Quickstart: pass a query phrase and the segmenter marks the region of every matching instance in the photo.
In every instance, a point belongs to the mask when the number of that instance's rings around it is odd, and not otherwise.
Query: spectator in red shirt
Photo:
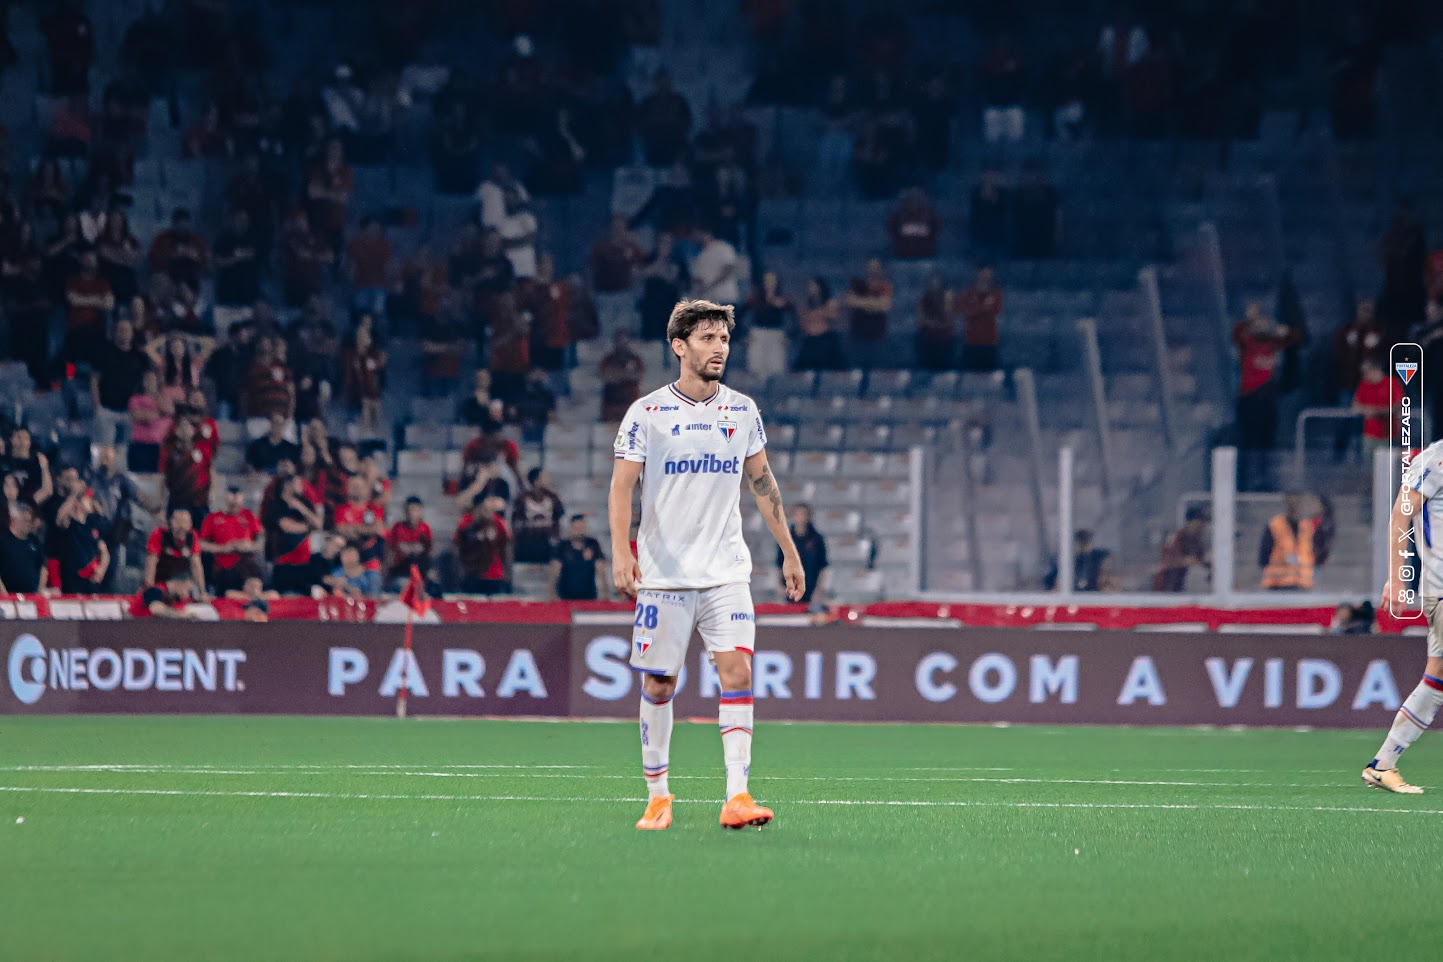
[[[938,241],[941,224],[939,214],[926,195],[920,188],[909,188],[900,195],[898,204],[889,217],[888,230],[894,258],[908,260],[936,258]]]
[[[453,537],[462,574],[461,591],[466,594],[492,595],[510,593],[511,587],[506,576],[510,533],[501,515],[506,503],[499,497],[483,496],[461,520]]]
[[[178,574],[187,574],[204,591],[205,581],[199,540],[194,529],[190,513],[182,508],[170,512],[170,524],[155,528],[147,541],[144,584],[150,586],[165,583]]]
[[[256,557],[261,548],[259,538],[262,532],[261,524],[254,514],[244,507],[244,497],[239,487],[232,486],[227,489],[223,511],[206,515],[200,529],[200,549],[208,558],[210,564],[209,583],[217,594],[240,589],[248,578],[259,576],[260,570]]]
[[[363,428],[375,430],[380,426],[382,384],[387,362],[387,353],[375,344],[370,329],[365,327],[357,327],[354,345],[346,349],[343,367],[343,383],[348,405],[352,411],[359,411]]]
[[[147,584],[132,602],[129,612],[131,617],[142,618],[153,617],[167,619],[194,620],[200,616],[191,606],[203,601],[203,594],[197,590],[197,586],[189,574],[182,570],[177,570],[160,585]]]
[[[889,313],[893,305],[893,287],[880,260],[874,259],[867,262],[865,275],[853,279],[849,285],[844,301],[850,312],[851,337],[863,345],[861,356],[865,359],[868,355],[865,345],[877,345],[886,340]]]
[[[1284,349],[1301,341],[1301,330],[1277,325],[1263,314],[1260,304],[1249,303],[1244,320],[1235,325],[1233,336],[1240,355],[1239,395],[1235,411],[1240,453],[1239,491],[1268,490],[1269,482],[1266,455],[1274,447],[1277,423],[1278,385],[1273,375],[1280,363]]]
[[[946,288],[940,274],[933,274],[928,278],[927,285],[917,302],[917,367],[931,370],[949,370],[955,366],[956,350],[954,297]]]
[[[181,418],[176,421],[172,434],[162,445],[159,467],[166,494],[167,512],[185,508],[191,518],[203,520],[209,509],[212,474],[212,460],[208,448],[198,446],[195,425],[190,419]]]
[[[1340,406],[1351,404],[1361,378],[1362,366],[1366,359],[1381,359],[1386,351],[1386,335],[1376,315],[1373,300],[1365,299],[1359,301],[1354,319],[1338,328],[1334,335],[1333,346],[1333,378],[1337,401]]]
[[[112,287],[98,272],[98,259],[94,250],[87,250],[80,255],[78,273],[68,278],[65,284],[66,330],[62,359],[69,362],[92,361],[98,356],[105,342],[106,318],[116,305]]]
[[[349,206],[354,189],[354,173],[346,160],[344,148],[340,140],[334,138],[327,142],[323,159],[311,169],[307,183],[307,197],[310,203],[309,217],[311,225],[333,252],[339,250],[341,237],[347,220]]]
[[[373,215],[362,219],[360,231],[347,247],[351,281],[354,289],[353,307],[356,311],[385,318],[393,248],[379,221]]]
[[[244,385],[243,403],[249,437],[259,437],[268,430],[270,415],[280,413],[288,420],[293,417],[295,408],[295,387],[293,374],[287,364],[285,345],[279,338],[263,338],[257,345],[256,353]]]
[[[999,365],[999,345],[1000,339],[999,318],[1005,303],[1004,292],[995,284],[995,274],[989,266],[978,270],[974,283],[959,295],[956,304],[963,326],[963,339],[962,366],[965,371],[996,371]]]
[[[411,567],[415,566],[425,576],[431,567],[434,545],[432,529],[424,519],[424,507],[422,499],[412,496],[405,503],[405,517],[390,528],[386,536],[390,559],[387,569],[387,591],[400,592],[408,581]]]
[[[172,226],[156,235],[150,247],[148,258],[151,272],[167,274],[176,283],[186,286],[193,292],[199,291],[202,277],[208,272],[209,252],[206,243],[193,229],[190,211],[178,207],[172,214]]]
[[[1363,432],[1363,446],[1368,465],[1372,463],[1374,451],[1388,447],[1391,438],[1399,434],[1399,416],[1402,393],[1397,379],[1387,377],[1382,364],[1377,358],[1367,358],[1361,365],[1361,378],[1352,400],[1353,411],[1364,415]]]
[[[283,479],[278,477],[279,493],[273,510],[271,534],[268,541],[273,551],[272,587],[284,594],[309,594],[314,580],[310,541],[312,533],[321,529],[323,524],[320,506],[309,495],[307,482],[301,477],[293,475]]]
[[[347,484],[347,501],[336,508],[334,516],[334,530],[350,543],[360,549],[362,562],[367,568],[379,571],[385,556],[385,512],[383,507],[370,500],[370,485],[365,475],[351,476]]]

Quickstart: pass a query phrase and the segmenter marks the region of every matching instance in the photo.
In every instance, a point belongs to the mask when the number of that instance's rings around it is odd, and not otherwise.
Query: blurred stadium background
[[[788,502],[811,505],[831,570],[818,596],[838,602],[1057,589],[1059,592],[1260,592],[1267,558],[1258,546],[1291,491],[1300,517],[1318,520],[1311,602],[1360,601],[1380,588],[1379,507],[1393,495],[1384,461],[1375,461],[1390,398],[1370,405],[1362,364],[1391,343],[1431,343],[1443,323],[1443,265],[1427,238],[1439,217],[1435,7],[1414,3],[1019,4],[746,1],[5,3],[3,121],[4,417],[48,452],[54,516],[65,466],[88,468],[95,443],[135,437],[128,455],[138,494],[128,534],[109,517],[116,553],[106,592],[134,593],[144,576],[145,538],[178,480],[155,472],[175,460],[173,422],[218,435],[205,507],[221,508],[232,483],[273,532],[276,461],[293,457],[327,501],[326,528],[353,472],[365,473],[390,525],[417,496],[434,531],[433,576],[443,591],[465,588],[491,559],[457,558],[450,539],[484,485],[533,541],[504,579],[522,597],[547,597],[553,577],[535,540],[565,538],[566,527],[512,515],[539,466],[565,513],[590,515],[590,534],[606,546],[605,496],[618,406],[671,375],[657,325],[679,295],[737,303],[740,325],[728,383],[756,395]],[[748,512],[761,598],[776,597],[775,550]],[[37,494],[29,453],[8,454],[21,501]],[[117,325],[130,320],[147,361],[114,346]],[[252,446],[275,413],[283,440]],[[353,465],[337,450],[355,444],[375,465]]]

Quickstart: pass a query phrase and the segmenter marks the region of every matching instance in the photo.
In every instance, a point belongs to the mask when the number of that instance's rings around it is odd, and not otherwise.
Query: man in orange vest
[[[1302,495],[1289,493],[1285,496],[1284,513],[1272,517],[1262,536],[1259,553],[1259,565],[1264,568],[1261,583],[1262,588],[1269,590],[1308,590],[1312,589],[1315,560],[1314,536],[1316,529],[1316,520],[1302,518]]]

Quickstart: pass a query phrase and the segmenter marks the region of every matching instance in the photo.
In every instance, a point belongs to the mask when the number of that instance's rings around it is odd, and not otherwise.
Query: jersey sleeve
[[[1427,459],[1418,458],[1410,466],[1407,476],[1409,486],[1418,491],[1424,499],[1433,499],[1443,487],[1443,455],[1435,453]]]
[[[614,445],[615,459],[642,463],[646,462],[647,436],[646,412],[639,401],[632,404],[621,423]]]
[[[750,457],[760,452],[766,447],[767,441],[763,420],[758,406],[753,400],[753,406],[755,413],[754,422],[750,429],[746,452],[746,456]]]

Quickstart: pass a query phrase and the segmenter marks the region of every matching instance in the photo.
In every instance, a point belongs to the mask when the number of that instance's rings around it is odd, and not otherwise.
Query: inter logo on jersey
[[[1405,386],[1409,385],[1412,377],[1416,374],[1418,367],[1417,362],[1395,362],[1395,370],[1397,374],[1401,379]]]
[[[736,430],[737,426],[735,422],[728,420],[721,420],[717,422],[717,428],[721,433],[726,441],[730,441]]]

